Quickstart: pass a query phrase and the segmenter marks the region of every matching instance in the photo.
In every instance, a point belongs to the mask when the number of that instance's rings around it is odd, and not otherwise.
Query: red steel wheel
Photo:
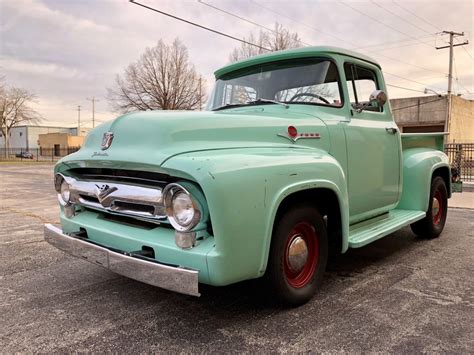
[[[444,208],[442,195],[440,190],[437,190],[434,195],[432,202],[432,211],[433,223],[437,226],[440,222],[444,212]]]
[[[411,228],[414,233],[420,237],[431,239],[439,236],[443,230],[446,221],[448,209],[448,193],[445,181],[439,176],[435,176],[432,181],[431,185],[428,208],[426,212],[426,217],[412,224],[411,223]]]
[[[316,268],[319,256],[319,247],[318,236],[313,226],[307,222],[300,222],[295,225],[288,235],[287,241],[285,247],[284,264],[284,268],[287,281],[292,287],[297,288],[303,287],[311,280]]]
[[[273,300],[277,300],[282,303],[291,306],[297,306],[309,301],[321,286],[326,267],[328,255],[328,241],[326,225],[322,215],[316,207],[304,203],[300,203],[287,207],[284,213],[280,214],[275,222],[270,249],[266,273],[264,278],[267,287],[268,295]]]

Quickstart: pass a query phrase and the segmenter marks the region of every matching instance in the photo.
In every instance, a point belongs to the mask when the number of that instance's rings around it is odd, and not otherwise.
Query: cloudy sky
[[[77,120],[77,104],[82,106],[82,121],[91,126],[91,102],[86,99],[93,96],[98,98],[96,119],[100,122],[113,118],[116,114],[111,111],[106,99],[106,88],[112,86],[115,75],[140,56],[146,47],[153,46],[160,38],[169,43],[178,36],[188,48],[190,59],[205,78],[210,89],[213,81],[213,71],[227,63],[231,50],[240,43],[144,9],[125,0],[0,0],[0,73],[6,77],[7,84],[22,87],[36,93],[38,100],[36,108],[44,118],[43,124],[74,125]],[[447,90],[448,50],[436,50],[435,46],[445,46],[448,36],[433,35],[441,30],[465,31],[465,37],[458,39],[473,42],[473,1],[451,0],[440,1],[432,0],[376,0],[372,1],[306,0],[281,1],[265,0],[201,0],[207,3],[270,28],[276,21],[292,31],[298,33],[304,42],[314,45],[331,45],[354,49],[371,56],[380,62],[384,68],[386,83],[404,88],[389,87],[390,98],[422,95],[425,86],[442,93]],[[136,0],[147,5],[241,38],[253,31],[260,31],[259,27],[206,6],[196,0]],[[474,100],[474,45],[455,48],[455,92]]]

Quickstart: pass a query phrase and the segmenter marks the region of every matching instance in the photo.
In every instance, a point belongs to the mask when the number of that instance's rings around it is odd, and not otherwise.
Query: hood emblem
[[[104,133],[102,138],[101,149],[104,150],[108,149],[111,145],[114,137],[114,134],[113,133],[109,131]]]
[[[310,133],[298,133],[296,127],[292,126],[288,126],[288,128],[287,133],[280,133],[276,135],[279,136],[291,140],[294,144],[297,140],[302,139],[320,139],[321,137],[319,133],[312,132]]]
[[[119,190],[118,189],[117,187],[110,187],[109,185],[105,184],[103,185],[96,185],[96,189],[95,193],[98,199],[100,204],[105,207],[108,207],[103,203],[107,197],[108,196],[115,191]]]

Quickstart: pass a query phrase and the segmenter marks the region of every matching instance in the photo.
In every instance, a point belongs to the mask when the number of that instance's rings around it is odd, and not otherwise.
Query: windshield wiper
[[[282,105],[286,108],[289,108],[289,105],[283,102],[278,101],[269,99],[259,98],[258,99],[250,101],[247,101],[247,104],[253,104],[266,103],[270,103]]]
[[[283,102],[278,101],[269,99],[267,99],[260,98],[255,100],[245,102],[245,103],[226,104],[213,109],[212,110],[212,111],[216,111],[224,109],[238,107],[250,105],[265,103],[270,103],[275,104],[282,105],[286,108],[289,108],[289,105]]]
[[[212,110],[212,111],[216,111],[228,108],[238,107],[247,105],[249,103],[239,103],[237,104],[227,104],[217,107],[213,109]]]

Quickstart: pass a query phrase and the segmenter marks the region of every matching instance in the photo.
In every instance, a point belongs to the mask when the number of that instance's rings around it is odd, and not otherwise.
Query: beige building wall
[[[82,146],[85,137],[81,136],[72,136],[67,133],[50,133],[46,134],[40,134],[38,142],[39,146],[43,149],[50,149],[55,148],[55,145],[59,145],[61,149],[73,148]]]
[[[83,136],[69,136],[68,139],[68,147],[81,147],[84,142],[85,137]]]
[[[474,143],[474,101],[461,98],[462,97],[452,96],[452,105],[451,118],[449,124],[449,133],[448,141],[451,143]]]

